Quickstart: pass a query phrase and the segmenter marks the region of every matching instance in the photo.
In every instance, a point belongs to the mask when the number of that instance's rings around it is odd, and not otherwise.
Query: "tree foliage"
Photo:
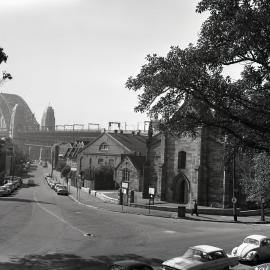
[[[197,13],[208,12],[209,16],[202,26],[196,45],[190,44],[187,48],[171,47],[166,56],[150,55],[146,57],[147,63],[143,65],[139,74],[135,77],[130,77],[126,83],[126,87],[135,91],[143,90],[138,96],[138,104],[135,111],[161,115],[163,120],[161,127],[175,134],[196,135],[197,128],[204,125],[210,127],[221,128],[224,132],[233,136],[237,145],[270,152],[270,55],[270,2],[266,0],[230,0],[226,1],[208,0],[201,0],[197,6]],[[239,80],[233,80],[228,76],[224,76],[224,66],[239,64],[243,67]]]
[[[61,177],[63,177],[67,178],[68,177],[70,172],[71,172],[71,167],[68,165],[67,165],[62,169],[61,173]]]
[[[241,187],[243,188],[248,200],[259,200],[262,196],[269,200],[270,198],[270,158],[268,154],[264,152],[255,155],[252,161],[253,164],[250,163],[251,160],[247,161],[246,159],[244,164],[246,173],[242,174]]]
[[[7,61],[7,57],[8,58],[6,54],[4,53],[3,48],[0,48],[0,64],[2,64],[2,63]],[[0,83],[8,79],[12,79],[12,78],[11,74],[6,72],[7,71],[3,71],[2,74],[2,78],[0,78]]]

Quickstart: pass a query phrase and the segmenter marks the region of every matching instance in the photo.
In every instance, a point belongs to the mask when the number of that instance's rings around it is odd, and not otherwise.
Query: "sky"
[[[101,127],[108,128],[108,122],[120,122],[122,127],[128,129],[143,129],[145,121],[149,120],[146,114],[135,113],[134,108],[138,102],[137,95],[139,94],[125,88],[125,84],[129,76],[136,76],[139,72],[142,65],[146,63],[146,55],[155,53],[165,56],[172,45],[177,45],[184,49],[189,43],[196,43],[201,25],[207,16],[195,13],[197,1],[193,0],[0,0],[0,45],[8,56],[8,60],[6,64],[0,66],[0,70],[5,70],[11,73],[14,78],[2,86],[1,92],[20,95],[27,103],[39,123],[44,111],[49,105],[53,107],[57,125],[72,124],[83,124],[86,128],[89,123],[98,123]]]

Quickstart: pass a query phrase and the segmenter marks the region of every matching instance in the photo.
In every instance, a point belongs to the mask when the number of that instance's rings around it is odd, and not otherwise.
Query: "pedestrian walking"
[[[198,207],[197,200],[194,200],[193,208],[191,214],[191,215],[196,214],[197,217],[198,215]]]

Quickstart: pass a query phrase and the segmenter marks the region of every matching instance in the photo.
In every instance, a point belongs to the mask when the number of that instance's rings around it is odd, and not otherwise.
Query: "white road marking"
[[[169,230],[165,230],[164,233],[171,234],[173,234],[177,232],[175,231]]]
[[[38,202],[36,197],[34,193],[34,199],[38,206],[43,210],[60,221],[73,229],[77,231],[83,235],[87,234],[88,233],[74,226],[70,223],[68,222],[64,219],[48,209],[42,205]]]

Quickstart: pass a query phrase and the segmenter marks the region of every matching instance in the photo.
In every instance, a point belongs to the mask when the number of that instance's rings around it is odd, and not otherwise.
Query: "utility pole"
[[[232,182],[233,188],[232,186],[233,192],[232,202],[233,204],[233,215],[235,223],[237,220],[237,210],[236,206],[237,200],[235,196],[235,147],[233,150],[233,178],[232,176],[233,180],[233,184]]]

